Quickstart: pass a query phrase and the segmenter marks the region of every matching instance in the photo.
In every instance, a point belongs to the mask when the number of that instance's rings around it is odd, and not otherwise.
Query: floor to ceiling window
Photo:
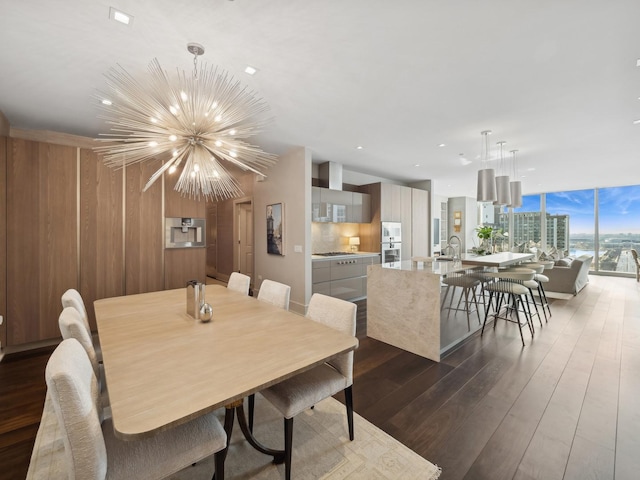
[[[631,273],[635,273],[636,269],[631,253],[631,249],[640,250],[640,186],[632,186],[605,188],[598,189],[597,193],[598,203],[598,242],[599,252],[598,257],[600,261],[599,267],[600,271]]]
[[[522,207],[513,209],[513,227],[509,230],[512,237],[514,246],[520,248],[524,245],[540,249],[542,245],[541,199],[541,195],[524,195],[523,200]]]
[[[547,249],[555,248],[573,256],[579,256],[585,254],[595,255],[596,248],[595,239],[595,190],[581,190],[549,193],[545,194],[545,205],[547,229],[546,235]],[[591,266],[592,270],[595,266],[595,262]]]

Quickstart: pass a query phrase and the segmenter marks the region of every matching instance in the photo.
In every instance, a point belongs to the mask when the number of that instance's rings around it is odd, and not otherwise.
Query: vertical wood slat
[[[143,193],[142,190],[148,179],[161,165],[161,161],[155,160],[126,167],[126,192],[125,207],[126,213],[125,222],[126,226],[125,237],[125,295],[150,292],[164,289],[163,257],[164,253],[164,223],[162,217],[162,183],[158,181],[150,189]]]
[[[197,280],[204,283],[206,279],[206,246],[197,248],[175,249],[164,249],[165,264],[164,289],[183,288],[188,280]],[[165,217],[181,217],[206,218],[206,203],[204,198],[197,200],[184,197],[174,189],[178,175],[165,175]],[[162,234],[164,247],[164,230]]]
[[[7,308],[6,299],[7,277],[6,234],[7,204],[6,176],[7,168],[7,138],[0,135],[0,314],[4,319],[0,328],[0,342],[3,346],[7,344]]]
[[[123,197],[122,187],[123,171],[106,167],[94,152],[88,149],[80,149],[80,291],[88,312],[92,329],[96,330],[93,302],[97,299],[124,295],[123,271],[123,215],[122,211]]]
[[[76,193],[77,173],[76,148],[10,138],[7,175],[7,210],[7,250],[8,306],[7,344],[12,345],[59,337],[59,332],[57,319],[60,312],[60,297],[67,288],[78,288],[78,263],[76,209]]]

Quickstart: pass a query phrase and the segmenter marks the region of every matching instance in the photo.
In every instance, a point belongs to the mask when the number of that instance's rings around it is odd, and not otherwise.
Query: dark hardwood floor
[[[358,413],[427,459],[443,468],[442,480],[475,479],[637,479],[640,468],[640,285],[632,279],[592,276],[589,284],[581,294],[568,300],[553,300],[551,319],[541,329],[538,325],[533,340],[525,333],[526,347],[522,347],[516,325],[500,322],[482,337],[475,335],[437,363],[366,337],[366,302],[358,302],[358,333],[360,345],[355,358],[354,404]],[[0,364],[0,479],[24,478],[45,395],[44,370],[50,349],[6,358]]]

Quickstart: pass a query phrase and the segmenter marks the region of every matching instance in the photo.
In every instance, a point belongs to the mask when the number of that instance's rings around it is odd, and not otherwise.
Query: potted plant
[[[476,250],[477,255],[487,255],[491,253],[491,240],[495,234],[495,230],[490,226],[480,226],[476,228],[476,233],[481,242],[480,246]]]

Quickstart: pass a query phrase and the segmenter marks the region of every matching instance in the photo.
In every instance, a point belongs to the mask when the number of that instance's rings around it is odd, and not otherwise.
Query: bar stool
[[[548,322],[548,317],[552,316],[549,303],[544,289],[543,284],[549,282],[549,277],[542,273],[546,270],[552,269],[554,265],[553,261],[540,261],[536,263],[526,263],[522,264],[522,267],[536,269],[536,274],[533,279],[538,283],[538,295],[540,300],[537,304],[541,306],[545,316],[545,321]]]
[[[481,333],[482,337],[490,313],[491,301],[495,294],[496,300],[496,304],[494,314],[494,330],[498,319],[501,318],[507,321],[518,324],[520,336],[523,346],[525,346],[524,337],[522,331],[523,324],[527,325],[533,338],[534,332],[531,317],[529,302],[525,302],[529,289],[522,283],[533,280],[535,274],[533,270],[523,271],[509,271],[487,272],[485,275],[496,278],[495,282],[487,283],[484,288],[489,292],[489,298]],[[500,317],[500,311],[506,294],[511,305],[506,305],[508,311],[515,312],[516,318],[514,319],[506,315]],[[524,312],[525,318],[524,324],[520,319],[519,311]],[[519,301],[521,309],[518,308]]]
[[[466,313],[468,328],[470,331],[470,313],[476,312],[478,319],[478,324],[481,324],[478,303],[476,293],[476,288],[482,284],[480,280],[464,272],[454,272],[448,274],[442,281],[446,288],[442,304],[441,310],[445,309],[449,310],[447,317],[448,319],[451,310],[458,311],[465,311]],[[455,296],[455,291],[459,286],[462,290],[456,307],[451,307]],[[449,292],[453,286],[450,299],[449,306],[445,306],[447,297]],[[464,297],[464,306],[460,308],[463,299]],[[475,304],[475,310],[472,309]]]

